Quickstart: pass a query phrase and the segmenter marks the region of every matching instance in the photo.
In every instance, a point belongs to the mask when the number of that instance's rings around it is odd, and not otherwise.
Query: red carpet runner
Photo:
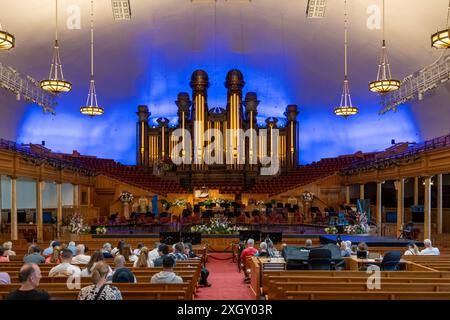
[[[223,260],[218,260],[212,257],[216,257],[220,259],[225,259],[231,257],[231,253],[211,253],[206,266],[210,273],[208,280],[212,286],[204,288],[202,287],[198,289],[197,293],[196,300],[254,300],[250,293],[249,284],[245,284],[243,281],[244,276],[242,272],[238,272],[236,262],[232,263],[231,259]]]

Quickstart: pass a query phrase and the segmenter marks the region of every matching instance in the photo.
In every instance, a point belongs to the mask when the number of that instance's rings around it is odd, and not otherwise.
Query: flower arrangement
[[[337,234],[338,232],[337,228],[333,226],[332,227],[328,227],[324,229],[327,234]]]
[[[302,200],[305,202],[312,202],[314,198],[314,194],[308,191],[306,191],[302,193]]]
[[[100,226],[95,229],[97,235],[98,234],[106,234],[107,230],[107,228],[103,226]]]
[[[187,205],[187,201],[183,199],[179,199],[181,200],[175,200],[172,204],[173,207],[185,207]]]
[[[198,232],[206,234],[233,234],[237,233],[242,230],[248,230],[248,228],[240,226],[230,226],[226,218],[225,219],[211,218],[210,223],[209,225],[196,225],[191,227],[190,231],[193,232]]]
[[[127,191],[125,191],[121,193],[119,197],[120,201],[124,203],[129,203],[133,201],[134,199],[134,198],[133,194]]]
[[[89,233],[90,231],[90,226],[88,225],[83,224],[83,219],[80,213],[74,213],[72,217],[69,219],[69,223],[68,226],[69,232],[76,234],[82,234]]]
[[[344,228],[344,232],[348,234],[363,234],[368,233],[370,228],[368,224],[368,220],[367,215],[364,211],[363,213],[357,212],[356,216],[356,220],[354,225],[347,226]]]

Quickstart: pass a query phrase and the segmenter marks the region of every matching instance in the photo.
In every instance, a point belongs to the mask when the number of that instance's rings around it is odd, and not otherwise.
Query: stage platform
[[[423,242],[402,239],[398,239],[395,237],[388,237],[368,236],[360,235],[362,236],[341,235],[341,241],[351,241],[353,245],[361,242],[365,242],[369,248],[372,247],[406,247],[409,242],[415,242],[417,246],[423,246]],[[321,235],[319,237],[322,244],[334,243],[334,245],[337,241],[338,235]]]

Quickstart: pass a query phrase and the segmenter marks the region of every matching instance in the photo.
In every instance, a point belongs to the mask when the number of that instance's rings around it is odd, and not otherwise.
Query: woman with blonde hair
[[[153,262],[150,258],[149,254],[149,250],[147,247],[143,247],[140,249],[140,253],[138,259],[134,262],[133,267],[152,267],[154,266]]]
[[[61,251],[61,247],[59,246],[57,246],[53,248],[53,253],[46,258],[45,263],[46,264],[60,264],[61,262],[60,255]]]
[[[78,300],[122,300],[122,296],[120,291],[118,288],[107,283],[107,278],[109,273],[110,267],[105,262],[101,261],[96,263],[92,270],[92,279],[93,285],[82,288],[78,296]]]

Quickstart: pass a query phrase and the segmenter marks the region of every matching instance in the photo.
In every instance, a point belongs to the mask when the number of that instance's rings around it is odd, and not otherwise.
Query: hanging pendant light
[[[95,86],[94,73],[94,13],[93,0],[91,0],[91,77],[87,101],[85,106],[80,107],[81,114],[93,117],[96,116],[103,115],[104,109],[100,106],[98,104]]]
[[[42,89],[54,93],[58,93],[69,92],[72,88],[72,84],[64,79],[63,71],[60,56],[59,46],[58,39],[58,0],[55,0],[56,5],[55,38],[55,42],[54,46],[53,57],[51,65],[48,79],[42,80],[40,83]]]
[[[6,31],[3,30],[1,24],[0,25],[0,50],[7,50],[11,49],[15,47],[15,37],[11,34]]]
[[[439,49],[446,49],[450,47],[450,40],[449,36],[450,28],[449,22],[450,12],[450,1],[449,1],[447,13],[447,28],[443,30],[439,31],[435,33],[431,36],[431,41],[432,47]]]
[[[334,113],[338,116],[348,117],[349,116],[358,114],[358,108],[352,105],[352,101],[351,99],[349,87],[348,72],[348,56],[347,58],[348,44],[347,9],[347,2],[348,1],[344,0],[344,49],[345,47],[344,54],[344,80],[343,91],[341,97],[340,106],[334,109]]]
[[[369,83],[369,91],[383,94],[389,92],[397,90],[400,88],[400,81],[392,79],[389,62],[388,61],[386,46],[385,35],[385,18],[384,11],[385,1],[383,0],[382,8],[383,12],[382,31],[382,46],[380,62],[378,68],[377,76],[377,80]]]

